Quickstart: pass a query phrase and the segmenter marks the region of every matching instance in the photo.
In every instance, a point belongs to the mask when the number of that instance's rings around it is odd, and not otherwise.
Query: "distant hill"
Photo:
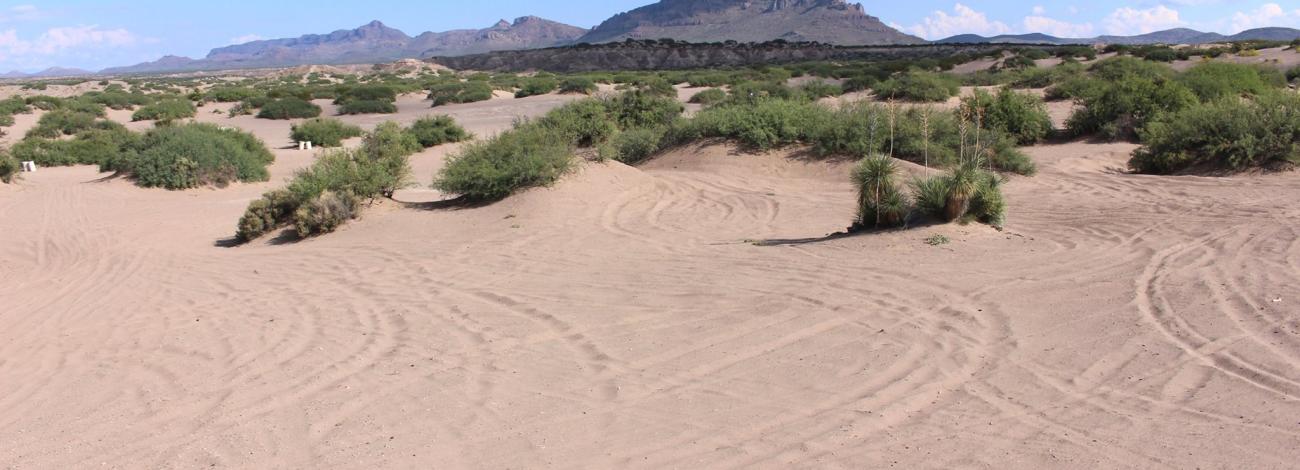
[[[197,59],[167,55],[157,61],[103,70],[102,74],[126,74],[283,67],[313,64],[331,65],[387,62],[407,58],[419,58],[426,55],[461,55],[503,50],[548,47],[570,43],[588,30],[528,15],[511,23],[503,20],[485,29],[441,32],[428,32],[412,37],[377,20],[352,30],[341,30],[323,35],[306,35],[295,38],[263,40],[212,49],[205,58]]]
[[[939,43],[966,43],[971,44],[994,43],[1019,44],[1127,44],[1132,45],[1155,44],[1202,44],[1231,41],[1258,40],[1290,41],[1300,38],[1300,29],[1274,27],[1248,30],[1231,36],[1226,36],[1216,33],[1207,33],[1185,28],[1179,28],[1132,36],[1101,36],[1093,38],[1061,38],[1039,33],[986,37],[973,34],[966,34],[954,36],[937,41]]]
[[[730,40],[741,42],[761,42],[778,39],[794,42],[818,42],[843,45],[919,44],[926,42],[919,38],[904,34],[886,25],[877,18],[866,14],[861,4],[851,4],[843,0],[662,0],[656,3],[616,15],[602,23],[581,38],[578,42],[599,43],[636,39],[656,39],[667,38],[692,42],[719,42]]]
[[[52,67],[41,71],[33,73],[26,73],[19,71],[13,71],[6,73],[0,74],[0,79],[19,79],[42,78],[78,77],[95,75],[95,73],[90,71],[74,68]]]

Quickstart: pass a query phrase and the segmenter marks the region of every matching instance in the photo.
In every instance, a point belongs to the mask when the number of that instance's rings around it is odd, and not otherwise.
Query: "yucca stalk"
[[[888,156],[892,158],[894,156],[895,136],[896,110],[896,102],[892,96],[887,102],[888,112],[888,116],[890,131],[890,139],[889,152]]]
[[[923,153],[924,159],[925,175],[929,178],[928,152],[930,137],[930,124],[929,120],[931,108],[927,105],[922,111],[921,119],[923,136]]]

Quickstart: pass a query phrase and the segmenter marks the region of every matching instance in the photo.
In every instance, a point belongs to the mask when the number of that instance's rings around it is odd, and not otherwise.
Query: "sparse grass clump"
[[[411,126],[409,131],[421,145],[426,148],[447,143],[459,142],[471,139],[472,135],[448,116],[430,116],[415,121]]]
[[[262,106],[257,118],[263,119],[282,120],[302,118],[314,118],[320,116],[322,109],[317,105],[308,101],[295,97],[284,97],[286,98],[276,99],[268,102]]]
[[[132,116],[133,121],[151,120],[163,122],[169,122],[181,119],[194,117],[196,113],[196,109],[193,103],[186,99],[165,99],[142,107],[135,111]]]
[[[875,87],[876,94],[883,98],[893,98],[906,101],[921,102],[942,102],[957,95],[960,87],[959,80],[949,75],[919,71],[909,71],[879,84]]]
[[[1239,171],[1251,168],[1266,168],[1300,164],[1300,96],[1293,93],[1276,92],[1249,99],[1226,99],[1198,105],[1166,115],[1150,123],[1141,133],[1142,147],[1135,151],[1129,163],[1134,170],[1143,173],[1167,174],[1194,171]]]
[[[333,118],[315,118],[291,126],[291,139],[299,142],[308,141],[316,145],[324,147],[336,147],[341,146],[343,140],[361,136],[365,132],[359,127],[348,124]]]

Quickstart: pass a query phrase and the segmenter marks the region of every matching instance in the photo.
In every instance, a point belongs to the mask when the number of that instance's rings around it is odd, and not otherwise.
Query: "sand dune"
[[[273,182],[181,192],[141,189],[83,167],[45,169],[0,192],[0,384],[0,462],[15,468],[364,468],[551,467],[574,468],[1242,468],[1294,468],[1300,446],[1300,211],[1295,173],[1217,178],[1135,176],[1119,172],[1133,146],[1071,144],[1030,148],[1042,171],[1034,178],[1013,177],[1006,187],[1012,210],[1007,231],[947,224],[812,243],[846,226],[853,212],[847,162],[810,160],[800,148],[754,155],[715,142],[681,148],[636,169],[615,163],[589,163],[552,188],[534,190],[486,207],[422,211],[384,202],[336,234],[296,244],[267,240],[240,248],[221,248],[247,202],[311,161],[311,153],[278,149]],[[503,129],[514,115],[540,112],[569,98],[552,96],[442,108],[482,136]],[[287,145],[288,123],[201,113],[199,118],[246,127],[274,146]],[[416,157],[417,175],[426,182],[449,149],[435,148]],[[397,119],[408,120],[432,111],[405,97]],[[932,248],[921,240],[938,232],[954,243]],[[789,239],[775,246],[753,246],[753,239]],[[346,119],[373,126],[372,116]]]

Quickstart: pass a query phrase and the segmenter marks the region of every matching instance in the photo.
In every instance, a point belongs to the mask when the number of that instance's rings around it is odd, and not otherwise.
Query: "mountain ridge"
[[[578,42],[595,43],[614,42],[629,39],[655,39],[668,38],[693,42],[718,42],[728,40],[740,42],[762,42],[779,38],[793,42],[818,42],[841,45],[884,45],[925,43],[922,39],[901,33],[868,14],[860,3],[849,3],[845,0],[662,0],[655,3],[617,14],[603,22],[581,38]]]
[[[1233,35],[1226,35],[1210,32],[1203,32],[1186,28],[1178,28],[1131,36],[1104,35],[1091,38],[1062,38],[1040,33],[1012,34],[987,37],[975,34],[962,34],[934,41],[941,44],[960,43],[1050,44],[1120,44],[1137,45],[1162,44],[1204,44],[1222,42],[1254,40],[1275,40],[1288,41],[1300,38],[1300,29],[1280,27],[1266,27],[1247,30]]]

